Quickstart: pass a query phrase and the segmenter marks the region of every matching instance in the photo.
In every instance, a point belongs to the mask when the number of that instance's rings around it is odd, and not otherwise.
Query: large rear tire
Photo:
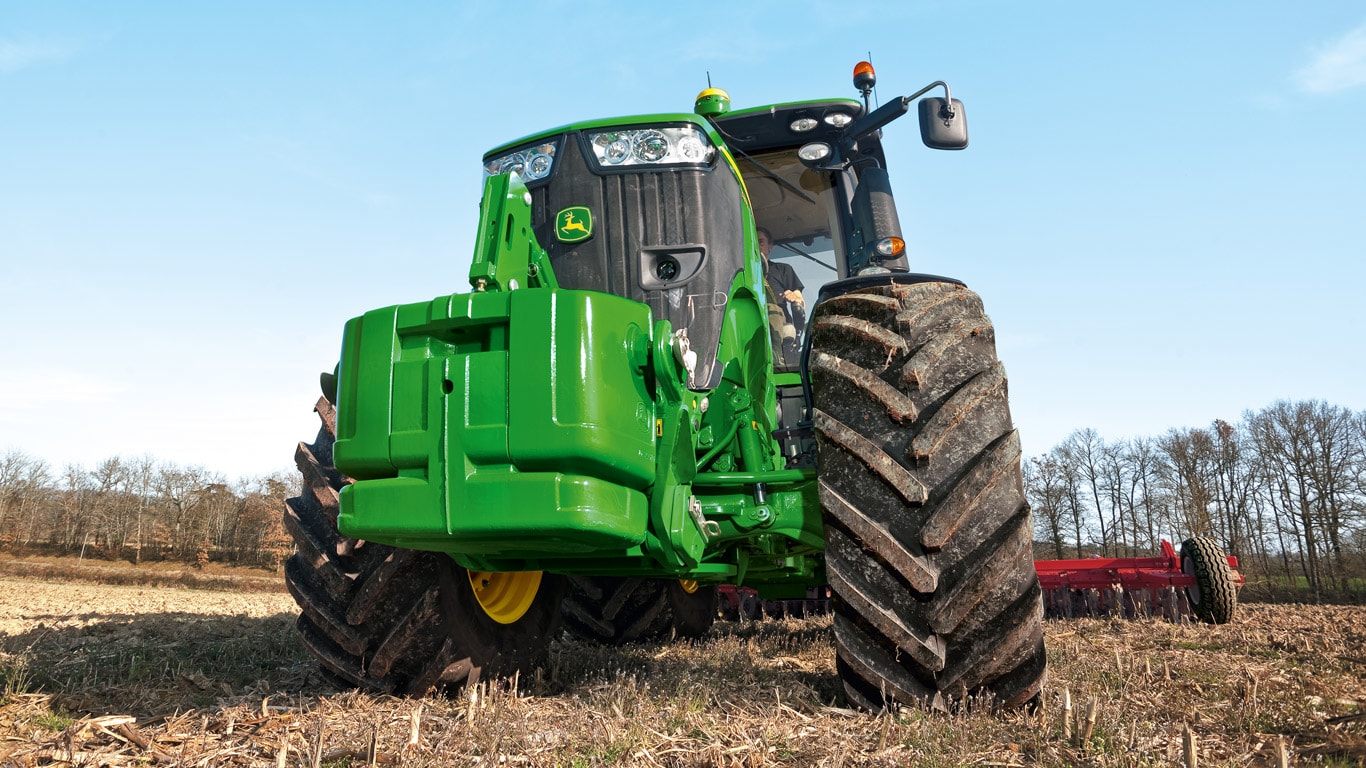
[[[976,295],[957,284],[934,282],[866,288],[829,299],[815,309],[810,367],[814,397],[820,499],[825,519],[827,569],[834,598],[837,666],[850,702],[873,711],[899,703],[947,710],[968,697],[987,695],[999,706],[1016,707],[1036,698],[1046,678],[1041,593],[1032,558],[1032,524],[1023,492],[1018,435],[1011,425],[1004,370],[996,358],[993,330]]]
[[[631,577],[594,577],[576,576],[569,578],[570,588],[561,606],[565,627],[576,636],[608,645],[647,641],[668,637],[697,638],[708,633],[717,613],[717,594],[715,586],[700,585],[695,582]]]
[[[1236,610],[1237,598],[1237,588],[1225,554],[1216,541],[1207,537],[1194,537],[1183,542],[1180,555],[1183,573],[1195,577],[1195,585],[1186,589],[1187,600],[1199,621],[1214,624],[1225,624],[1232,620]]]
[[[303,643],[333,678],[350,685],[397,695],[422,695],[431,690],[532,671],[544,658],[558,623],[564,578],[547,574],[483,574],[466,571],[445,554],[402,549],[344,537],[337,529],[338,493],[348,480],[333,467],[332,451],[336,436],[334,406],[325,396],[315,405],[322,424],[314,444],[299,443],[295,458],[304,482],[300,496],[288,499],[285,522],[298,551],[286,562],[286,585],[302,610],[297,626]]]

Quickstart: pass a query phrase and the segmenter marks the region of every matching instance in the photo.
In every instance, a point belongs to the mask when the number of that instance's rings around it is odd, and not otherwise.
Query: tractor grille
[[[720,165],[714,169],[670,169],[599,173],[585,157],[577,133],[566,136],[551,182],[533,190],[533,222],[536,238],[546,248],[561,287],[605,292],[648,304],[656,318],[669,319],[675,330],[686,329],[699,358],[693,384],[698,389],[714,387],[720,377],[715,362],[729,288],[743,265],[743,223],[740,187],[733,174]],[[578,243],[558,242],[554,229],[557,212],[572,206],[587,206],[593,217],[593,237]],[[699,253],[693,246],[700,246],[700,258],[683,259],[685,267],[678,280],[660,281],[655,268],[658,252]]]

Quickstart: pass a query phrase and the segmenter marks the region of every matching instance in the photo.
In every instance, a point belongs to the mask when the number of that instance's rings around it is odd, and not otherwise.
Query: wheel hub
[[[1197,577],[1193,584],[1186,588],[1188,598],[1194,605],[1200,605],[1202,598],[1200,584]],[[1182,558],[1182,570],[1184,574],[1194,577],[1197,575],[1194,560],[1189,557]]]
[[[474,596],[485,613],[496,622],[503,624],[512,624],[524,616],[536,597],[544,573],[540,571],[516,572],[483,572],[469,571],[468,573]]]

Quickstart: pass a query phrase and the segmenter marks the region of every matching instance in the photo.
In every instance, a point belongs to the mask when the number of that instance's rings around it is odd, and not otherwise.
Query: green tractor
[[[301,639],[339,683],[412,695],[532,670],[562,630],[607,643],[705,635],[716,615],[717,585],[751,586],[764,598],[799,598],[819,584],[832,590],[838,671],[851,704],[874,711],[898,703],[944,709],[972,695],[1012,708],[1034,699],[1046,679],[1040,588],[1032,563],[1032,526],[1021,483],[1019,439],[1010,418],[1004,373],[980,299],[956,279],[910,273],[881,143],[883,128],[917,104],[923,140],[931,148],[960,149],[968,144],[963,108],[942,81],[874,109],[868,104],[875,73],[865,61],[854,70],[861,98],[798,102],[733,111],[723,90],[703,90],[693,112],[595,120],[548,130],[489,151],[469,291],[368,312],[347,323],[337,372],[323,375],[319,436],[297,450],[304,488],[285,514],[298,551],[287,563],[287,585],[301,607]],[[802,271],[821,291],[810,312],[790,277]]]

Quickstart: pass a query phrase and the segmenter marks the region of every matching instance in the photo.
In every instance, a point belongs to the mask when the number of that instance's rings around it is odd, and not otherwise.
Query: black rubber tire
[[[759,621],[764,618],[763,611],[763,601],[758,597],[757,593],[751,590],[747,590],[741,594],[740,611],[741,620],[748,621]]]
[[[676,580],[670,580],[665,584],[670,604],[671,618],[669,632],[673,637],[681,639],[694,639],[706,636],[710,630],[716,618],[718,599],[716,585],[698,585],[690,592],[684,584]]]
[[[814,398],[820,496],[827,538],[826,563],[832,591],[838,668],[850,703],[874,712],[895,703],[949,710],[968,697],[990,696],[996,706],[1017,707],[1034,700],[1046,680],[1041,593],[1032,558],[1033,527],[1023,491],[1019,439],[1011,424],[1004,371],[996,357],[993,331],[977,295],[954,283],[873,286],[826,300],[814,310],[810,367]]]
[[[718,614],[721,619],[728,621],[738,621],[740,617],[739,603],[740,597],[738,592],[732,592],[728,594],[718,588]],[[728,589],[735,589],[733,586]]]
[[[1237,588],[1224,551],[1213,539],[1206,537],[1193,537],[1182,542],[1180,556],[1183,572],[1195,577],[1196,585],[1186,588],[1187,599],[1195,616],[1202,622],[1214,624],[1224,624],[1231,621],[1236,611],[1237,599]]]
[[[296,552],[286,563],[286,585],[302,610],[297,626],[303,643],[319,660],[325,672],[337,681],[383,693],[411,696],[521,672],[525,677],[542,662],[559,623],[559,603],[564,591],[564,577],[544,574],[532,604],[524,616],[510,625],[494,622],[477,602],[468,573],[445,554],[402,549],[348,538],[337,531],[338,492],[349,481],[333,467],[332,449],[336,436],[334,405],[324,395],[315,406],[323,424],[313,445],[299,443],[295,458],[304,482],[300,496],[288,499],[284,523],[296,543]]]
[[[717,611],[717,594],[715,586],[699,586],[691,594],[677,580],[624,577],[570,576],[568,592],[560,606],[565,628],[577,637],[609,645],[651,641],[669,637],[698,638],[709,632]]]

